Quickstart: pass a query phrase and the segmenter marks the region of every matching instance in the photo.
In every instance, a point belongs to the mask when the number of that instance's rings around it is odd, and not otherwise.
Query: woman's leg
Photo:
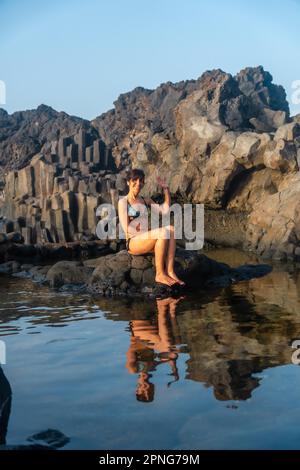
[[[155,229],[143,234],[137,235],[130,239],[129,249],[129,253],[133,255],[137,255],[149,253],[154,251],[155,255],[155,259],[156,275],[155,280],[162,283],[171,286],[177,282],[171,277],[167,275],[165,267],[166,257],[169,241],[167,232],[166,228],[162,227],[164,228]]]
[[[176,247],[176,240],[174,236],[174,227],[171,225],[166,228],[168,229],[170,234],[168,250],[167,255],[167,262],[166,269],[168,276],[172,278],[177,282],[182,285],[186,284],[182,281],[182,280],[178,278],[174,270],[174,263]]]
[[[171,285],[175,284],[176,281],[172,278],[166,273],[165,266],[166,254],[168,249],[169,241],[168,239],[158,239],[155,244],[155,260],[156,272],[156,276],[155,278],[156,282],[167,283],[165,284]]]

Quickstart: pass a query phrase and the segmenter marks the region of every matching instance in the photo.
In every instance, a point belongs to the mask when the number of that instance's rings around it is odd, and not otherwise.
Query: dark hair
[[[132,169],[127,171],[126,175],[126,179],[128,183],[131,180],[138,180],[136,179],[143,180],[143,182],[145,178],[145,174],[143,170],[139,169],[135,168],[137,169]]]
[[[147,403],[151,402],[154,400],[155,390],[155,386],[153,383],[147,382],[147,388],[141,391],[137,390],[136,393],[136,397],[137,401],[139,401]]]

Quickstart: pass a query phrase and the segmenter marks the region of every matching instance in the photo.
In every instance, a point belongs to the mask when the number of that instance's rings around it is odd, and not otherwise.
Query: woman
[[[128,195],[119,200],[118,209],[119,217],[121,225],[126,235],[126,244],[128,252],[133,255],[139,255],[151,252],[155,252],[155,261],[156,273],[155,282],[169,286],[177,284],[183,285],[185,284],[182,280],[178,278],[174,270],[174,262],[176,246],[176,241],[174,237],[174,227],[169,225],[151,230],[148,230],[148,207],[160,213],[164,214],[168,213],[171,201],[170,192],[168,186],[158,177],[158,184],[164,189],[164,203],[160,205],[156,204],[151,198],[143,198],[139,194],[145,183],[145,176],[143,171],[139,169],[132,169],[127,176],[127,183],[129,190]]]

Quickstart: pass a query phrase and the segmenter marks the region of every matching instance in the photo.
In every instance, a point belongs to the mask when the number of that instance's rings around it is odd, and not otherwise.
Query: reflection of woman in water
[[[131,320],[130,325],[132,334],[130,346],[127,353],[127,361],[126,366],[129,372],[139,374],[136,392],[136,397],[138,401],[149,402],[153,401],[155,388],[153,383],[148,380],[152,377],[151,372],[156,370],[157,365],[168,362],[176,382],[179,378],[178,371],[176,363],[179,350],[173,345],[181,341],[178,335],[178,328],[176,320],[176,305],[183,297],[176,299],[170,297],[165,299],[157,299],[157,308],[158,312],[157,325],[153,324],[151,320]],[[168,325],[168,320],[171,324],[169,329]],[[169,387],[172,382],[168,382]]]

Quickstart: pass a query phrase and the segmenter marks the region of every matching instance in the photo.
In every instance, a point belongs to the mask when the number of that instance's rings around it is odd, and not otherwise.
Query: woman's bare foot
[[[156,275],[155,280],[157,282],[171,286],[175,284],[177,282],[174,279],[169,276],[165,274],[158,274],[160,275]]]
[[[175,280],[175,281],[181,285],[185,285],[185,282],[178,278],[174,271],[170,272],[168,272],[168,276]]]

